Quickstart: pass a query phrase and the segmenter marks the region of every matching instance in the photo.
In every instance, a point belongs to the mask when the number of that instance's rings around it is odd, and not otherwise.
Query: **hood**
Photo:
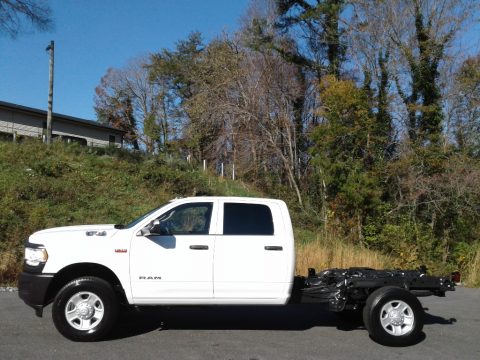
[[[43,243],[55,240],[61,240],[63,241],[71,239],[78,239],[82,238],[91,239],[102,239],[109,238],[120,230],[114,228],[114,224],[102,224],[98,225],[83,225],[59,227],[37,231],[30,236],[29,241],[33,243]]]
[[[117,230],[114,228],[114,224],[100,224],[98,225],[84,225],[68,226],[51,228],[38,231],[33,234],[34,235],[48,234],[60,232],[75,232],[82,231],[86,232],[89,231],[100,231]]]

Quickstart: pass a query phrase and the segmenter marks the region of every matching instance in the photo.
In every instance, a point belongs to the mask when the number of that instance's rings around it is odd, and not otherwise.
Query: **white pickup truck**
[[[53,302],[52,315],[55,326],[65,337],[78,341],[92,341],[104,337],[112,328],[116,320],[120,304],[137,306],[154,305],[284,305],[297,302],[327,304],[331,311],[352,313],[363,311],[364,323],[372,338],[380,343],[392,345],[406,345],[416,340],[423,328],[423,308],[415,295],[431,295],[444,296],[447,290],[454,290],[454,283],[448,278],[427,276],[424,271],[376,270],[366,268],[330,269],[316,273],[314,269],[308,269],[308,277],[294,276],[295,268],[294,236],[287,206],[282,200],[228,197],[195,197],[173,200],[126,225],[95,225],[62,227],[43,230],[32,234],[25,244],[24,270],[19,277],[19,296],[41,316],[46,305]]]

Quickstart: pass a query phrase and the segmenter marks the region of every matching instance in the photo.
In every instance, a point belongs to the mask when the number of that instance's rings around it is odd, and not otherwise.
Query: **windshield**
[[[133,227],[155,212],[163,207],[170,203],[165,203],[159,207],[152,210],[141,216],[135,220],[128,224],[123,226],[121,225],[116,225],[117,228],[126,229]]]

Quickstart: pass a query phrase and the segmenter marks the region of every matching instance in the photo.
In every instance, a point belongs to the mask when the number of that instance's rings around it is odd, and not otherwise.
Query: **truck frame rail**
[[[302,303],[323,303],[328,304],[329,310],[336,312],[361,309],[372,292],[379,288],[387,286],[394,286],[408,290],[417,296],[427,296],[432,295],[444,297],[446,291],[455,291],[455,283],[448,277],[427,276],[425,267],[415,270],[377,270],[370,268],[354,267],[346,269],[329,269],[316,273],[315,269],[309,269],[308,277],[296,277],[294,285],[295,300]]]

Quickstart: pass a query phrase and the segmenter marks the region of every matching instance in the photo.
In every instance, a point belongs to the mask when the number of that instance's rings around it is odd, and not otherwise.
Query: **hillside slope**
[[[0,283],[13,281],[20,267],[24,241],[31,233],[41,229],[55,226],[96,223],[125,223],[174,197],[201,194],[214,194],[248,196],[251,192],[247,191],[240,182],[223,182],[196,170],[183,161],[170,160],[158,157],[147,157],[122,151],[85,148],[54,143],[49,149],[41,143],[31,142],[20,144],[0,142]]]
[[[0,142],[0,283],[13,284],[22,264],[24,242],[31,233],[44,228],[66,225],[104,223],[125,223],[170,199],[178,196],[211,195],[253,196],[267,196],[239,181],[229,181],[206,173],[180,159],[158,156],[148,156],[111,149],[98,149],[55,143],[50,148],[41,143],[28,141],[21,144]],[[340,241],[319,236],[315,228],[307,228],[299,223],[303,215],[294,211],[293,216],[297,243],[297,272],[305,274],[307,267],[362,266],[383,267],[392,265],[387,257],[359,247],[344,244]]]

